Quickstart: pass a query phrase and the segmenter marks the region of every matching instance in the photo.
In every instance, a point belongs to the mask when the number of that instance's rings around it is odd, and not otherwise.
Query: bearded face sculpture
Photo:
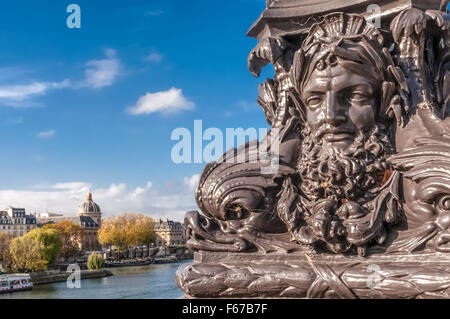
[[[301,230],[295,237],[301,242],[308,243],[320,240],[328,244],[328,248],[336,253],[348,250],[351,241],[363,244],[355,235],[362,235],[361,229],[345,229],[345,220],[359,218],[372,212],[369,204],[380,194],[380,189],[387,180],[391,172],[386,158],[394,152],[390,119],[386,111],[390,109],[391,103],[397,100],[395,79],[388,69],[395,70],[389,55],[382,46],[383,38],[377,30],[371,27],[361,18],[356,16],[332,15],[323,22],[313,27],[310,35],[304,42],[294,61],[293,67],[298,75],[294,80],[303,106],[306,119],[301,134],[303,140],[297,168],[300,177],[299,188],[301,192],[300,201],[307,211],[302,213],[310,226]],[[370,240],[363,235],[364,241]]]
[[[416,110],[411,100],[421,107],[434,104],[420,101],[434,95],[422,89],[419,97],[410,91],[411,80],[420,69],[412,66],[420,62],[416,56],[404,61],[405,38],[400,35],[426,16],[421,10],[412,10],[403,21],[394,20],[394,35],[378,30],[359,15],[339,13],[324,16],[305,33],[292,37],[266,38],[249,55],[249,68],[256,76],[267,62],[273,63],[277,76],[260,86],[258,99],[272,128],[280,131],[279,168],[273,175],[261,174],[262,164],[249,161],[245,163],[216,162],[208,165],[203,174],[196,192],[197,203],[207,218],[195,212],[187,213],[186,224],[190,248],[204,250],[237,251],[289,251],[308,248],[336,253],[350,252],[366,255],[368,248],[385,249],[394,242],[399,230],[411,227],[403,210],[402,191],[412,189],[405,186],[399,165],[389,159],[409,142],[404,139],[406,122],[415,120],[411,116]],[[259,144],[249,144],[225,154],[224,159],[244,153],[247,159],[253,158]],[[445,67],[441,64],[438,79],[444,79]],[[435,12],[427,17],[442,25]],[[436,94],[444,102],[445,89]],[[399,235],[399,242],[404,246],[404,236]]]
[[[298,168],[302,182],[301,190],[311,199],[326,198],[354,200],[365,196],[370,197],[369,191],[381,185],[384,177],[389,168],[386,162],[386,157],[394,152],[387,126],[379,120],[380,101],[379,96],[383,80],[370,77],[365,77],[354,71],[359,68],[366,72],[374,71],[375,66],[344,59],[330,53],[321,60],[314,62],[316,66],[301,90],[301,97],[306,110],[307,121],[302,133],[303,138],[302,155],[299,159]]]

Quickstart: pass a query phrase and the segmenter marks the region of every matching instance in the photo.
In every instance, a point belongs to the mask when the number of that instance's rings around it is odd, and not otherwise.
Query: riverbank
[[[30,273],[31,279],[33,285],[39,285],[55,283],[60,282],[65,282],[71,274],[70,272],[64,272],[57,270],[48,270],[50,271],[34,272]],[[80,279],[90,279],[107,277],[113,275],[111,271],[104,269],[99,270],[81,270],[81,274]]]

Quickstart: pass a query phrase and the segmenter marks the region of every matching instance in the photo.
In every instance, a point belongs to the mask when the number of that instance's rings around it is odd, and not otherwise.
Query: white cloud
[[[0,87],[0,98],[6,99],[19,100],[23,100],[32,95],[36,95],[43,94],[48,89],[48,85],[45,83],[33,83],[28,85],[4,86]]]
[[[40,95],[44,95],[48,90],[53,89],[60,89],[68,87],[70,85],[70,81],[67,79],[60,82],[35,82],[30,84],[24,85],[16,85],[0,86],[0,100],[7,101],[16,102],[20,102],[28,99],[34,96]]]
[[[118,76],[121,67],[120,62],[116,57],[116,51],[113,49],[107,49],[105,52],[107,57],[106,59],[98,60],[92,60],[86,63],[85,77],[83,81],[78,85],[81,87],[100,88],[110,86],[114,83]]]
[[[192,110],[196,104],[186,99],[183,94],[181,89],[175,88],[173,87],[167,91],[163,91],[154,93],[148,93],[140,98],[135,106],[128,108],[128,112],[133,115],[148,114],[158,112],[165,113],[163,114],[175,113],[184,110]]]
[[[54,136],[55,134],[55,130],[50,130],[48,131],[40,132],[35,135],[39,138],[49,138]]]
[[[54,189],[65,190],[85,190],[89,189],[92,185],[88,183],[80,182],[70,182],[68,183],[57,183],[50,186],[50,188]],[[39,185],[36,187],[43,188],[47,188],[48,186],[43,185]]]
[[[112,184],[106,188],[95,188],[91,183],[81,182],[64,182],[51,185],[35,185],[29,190],[0,190],[0,209],[11,205],[15,207],[24,207],[29,214],[35,212],[39,213],[52,212],[61,213],[67,216],[75,216],[78,206],[85,200],[87,192],[92,191],[93,199],[101,208],[104,216],[118,215],[127,212],[140,212],[155,218],[167,218],[179,221],[183,220],[185,213],[191,210],[198,210],[192,188],[184,182],[171,183],[156,189],[150,181],[140,187],[130,188],[124,183]],[[184,178],[184,181],[194,181],[197,177],[193,176]]]
[[[190,177],[185,177],[184,180],[184,184],[191,190],[195,190],[199,182],[200,178],[200,174],[195,174]]]
[[[113,49],[105,49],[106,59],[87,61],[84,73],[84,79],[80,81],[74,81],[67,79],[60,82],[50,82],[36,81],[28,84],[6,85],[0,85],[0,103],[7,106],[14,107],[28,107],[40,105],[40,104],[32,101],[33,97],[45,95],[48,91],[66,88],[77,89],[86,87],[96,89],[111,86],[120,74],[121,68],[120,60],[116,56],[116,51]],[[4,74],[0,74],[0,80],[4,80],[11,83],[13,79],[17,78],[17,74],[25,74],[25,71],[15,68],[0,68],[0,72],[4,71]],[[155,60],[159,57],[156,55],[151,57]],[[14,73],[15,69],[18,72]]]
[[[164,56],[163,55],[156,52],[152,52],[144,58],[144,61],[148,62],[157,63],[161,62]]]

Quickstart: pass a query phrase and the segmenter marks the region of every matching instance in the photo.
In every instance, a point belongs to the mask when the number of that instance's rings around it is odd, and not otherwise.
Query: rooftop
[[[61,221],[69,221],[73,223],[81,226],[85,228],[99,228],[99,226],[91,217],[87,216],[81,216],[71,217],[60,216],[56,217],[38,217],[37,220],[38,224],[42,225],[54,223],[57,223]]]

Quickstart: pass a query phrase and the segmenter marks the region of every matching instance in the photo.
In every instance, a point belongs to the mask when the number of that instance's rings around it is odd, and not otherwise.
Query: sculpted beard
[[[386,161],[387,157],[393,153],[393,147],[384,125],[378,123],[373,130],[369,132],[359,131],[352,145],[343,152],[330,154],[327,149],[322,147],[321,130],[312,135],[308,126],[301,132],[304,137],[301,156],[297,166],[301,179],[301,189],[308,199],[313,203],[320,199],[331,198],[337,202],[348,201],[354,201],[361,204],[375,197],[378,189],[382,184],[390,168]]]

